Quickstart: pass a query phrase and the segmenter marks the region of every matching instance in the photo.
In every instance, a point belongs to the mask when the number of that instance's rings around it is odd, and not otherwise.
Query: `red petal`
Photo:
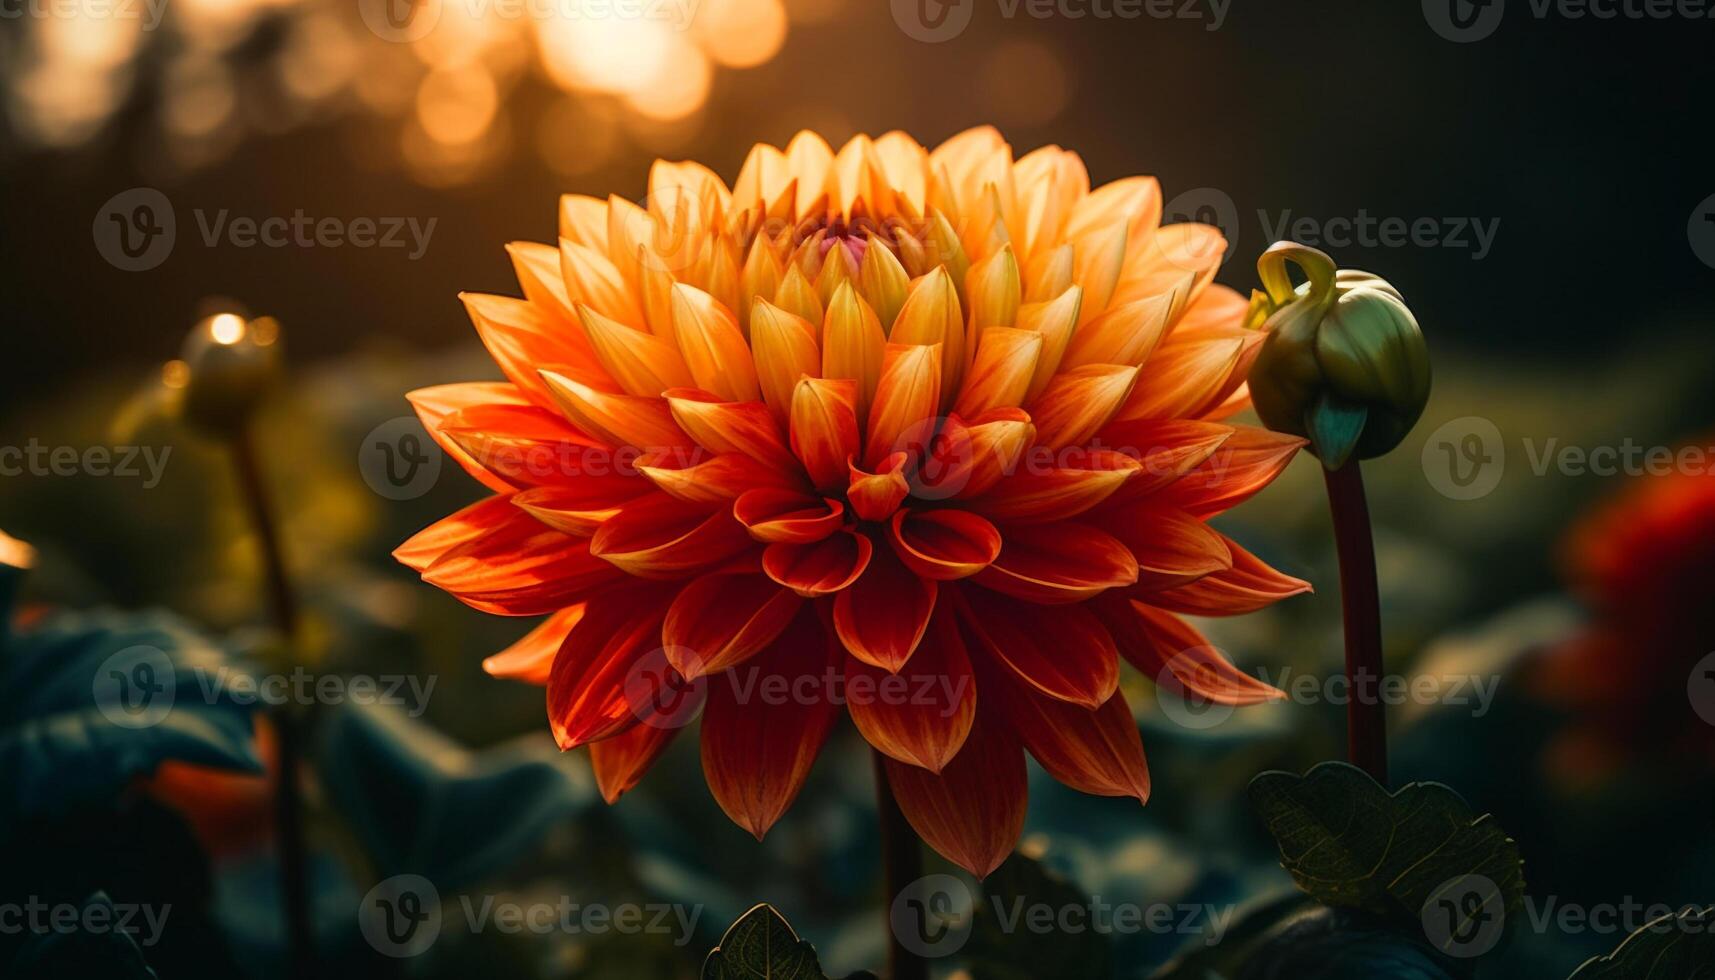
[[[909,492],[909,485],[904,472],[909,458],[905,452],[896,452],[884,460],[874,473],[865,472],[854,463],[849,466],[850,484],[847,490],[847,497],[855,514],[862,520],[881,521],[891,516]]]
[[[1207,701],[1228,705],[1245,705],[1286,698],[1281,691],[1239,670],[1195,628],[1172,614],[1141,602],[1116,595],[1104,597],[1091,605],[1108,628],[1120,652],[1131,664],[1158,684],[1176,693],[1194,695]]]
[[[804,490],[809,487],[788,473],[773,468],[742,453],[730,452],[711,457],[682,468],[673,468],[669,465],[640,465],[637,470],[658,487],[675,498],[691,503],[713,505],[735,499],[746,490],[763,487]]]
[[[1107,499],[1141,471],[1141,463],[1119,452],[1103,449],[1077,449],[1051,454],[1038,465],[1033,450],[1026,458],[1030,465],[1002,479],[988,492],[967,502],[971,509],[996,521],[1008,524],[1062,520],[1084,513]]]
[[[595,470],[615,479],[636,478],[635,471],[616,466],[612,452],[571,426],[559,413],[533,406],[491,403],[467,406],[440,420],[439,431],[461,449],[470,460],[511,485],[519,487],[567,483]]]
[[[550,726],[562,750],[622,733],[639,722],[641,705],[628,696],[627,681],[638,661],[660,646],[661,626],[671,591],[653,584],[616,592],[590,604],[583,619],[573,628],[553,663],[548,681],[547,704]]]
[[[513,497],[513,503],[544,524],[566,533],[582,537],[590,537],[625,504],[651,491],[648,481],[623,478],[592,478],[559,486],[541,486],[521,492]]]
[[[900,510],[895,513],[889,527],[889,541],[901,561],[914,573],[923,578],[942,580],[953,580],[974,575],[996,559],[1002,548],[1002,538],[998,529],[985,518],[964,511],[947,509],[919,511]]]
[[[532,401],[545,409],[555,409],[555,400],[538,373],[540,368],[567,367],[574,376],[608,390],[617,390],[579,331],[563,329],[551,322],[528,300],[502,296],[467,292],[460,297],[483,343],[504,374]]]
[[[734,517],[748,529],[752,537],[765,542],[810,543],[821,540],[840,528],[844,522],[845,505],[831,498],[819,498],[788,490],[765,488],[747,491],[736,500],[733,509]]]
[[[1205,576],[1231,567],[1232,557],[1224,538],[1202,522],[1174,509],[1155,506],[1152,500],[1103,514],[1105,523],[1135,556],[1139,570],[1138,583],[1142,589],[1162,589],[1193,582]]]
[[[838,715],[838,706],[823,687],[811,686],[812,698],[765,699],[759,686],[766,679],[778,677],[791,681],[805,675],[819,676],[836,665],[834,645],[813,609],[805,607],[778,640],[754,659],[742,686],[736,674],[711,681],[701,729],[702,757],[706,781],[717,802],[733,821],[761,839],[794,800]],[[789,690],[800,691],[803,686],[789,683]]]
[[[847,462],[859,452],[860,436],[856,413],[856,381],[848,379],[822,379],[804,378],[796,385],[791,408],[790,447],[802,462],[814,485],[822,489],[837,489],[847,481]]]
[[[573,627],[582,619],[585,607],[580,603],[553,614],[509,647],[485,659],[482,665],[485,672],[494,677],[519,680],[538,685],[546,685],[553,660]]]
[[[683,588],[667,613],[663,634],[668,660],[681,675],[690,680],[724,671],[756,654],[775,639],[791,620],[803,601],[791,591],[761,575],[719,572],[702,576]]]
[[[652,494],[624,504],[595,534],[590,543],[590,552],[637,577],[663,579],[686,577],[713,566],[744,550],[751,542],[744,529],[727,511],[711,514],[705,509],[679,501],[665,494]]]
[[[1111,506],[1119,502],[1141,498],[1176,480],[1208,459],[1234,434],[1234,427],[1199,420],[1172,419],[1168,420],[1136,420],[1111,424],[1098,437],[1099,443],[1140,461],[1139,471],[1105,504]]]
[[[934,615],[924,643],[896,675],[848,656],[845,662],[847,707],[858,730],[872,746],[888,757],[940,773],[961,749],[975,719],[977,691],[970,661],[953,613],[945,608]]]
[[[1093,710],[1110,698],[1118,688],[1119,674],[1116,646],[1099,619],[1083,605],[1030,606],[975,588],[961,588],[964,618],[980,651],[992,656],[1033,689],[1054,698]]]
[[[679,426],[698,444],[715,453],[741,452],[772,468],[786,473],[801,474],[801,465],[783,440],[771,414],[761,402],[723,402],[704,390],[671,389],[664,393],[673,417]]]
[[[479,464],[469,454],[440,429],[446,418],[466,408],[481,405],[504,405],[516,407],[529,407],[530,403],[517,386],[509,383],[481,382],[443,385],[411,391],[406,396],[427,431],[440,448],[454,458],[466,472],[491,489],[500,492],[508,492],[516,488]]]
[[[531,518],[527,524],[512,521],[495,527],[439,557],[422,575],[424,581],[444,590],[474,608],[501,615],[532,616],[549,614],[587,598],[593,591],[622,579],[624,574],[591,554],[589,542],[554,530]]]
[[[1027,781],[1023,750],[1001,719],[982,714],[959,753],[939,774],[888,758],[885,765],[888,782],[903,814],[920,837],[940,854],[979,878],[986,877],[1010,855],[1022,830],[1027,808]]]
[[[1282,599],[1312,590],[1310,583],[1275,570],[1229,538],[1222,538],[1232,555],[1232,567],[1212,573],[1194,582],[1153,593],[1147,598],[1150,604],[1179,613],[1207,616],[1221,616],[1253,612]]]
[[[1006,716],[1032,756],[1057,780],[1079,791],[1100,796],[1130,796],[1146,803],[1151,787],[1139,730],[1122,693],[1116,692],[1095,711],[1047,697],[1009,679],[985,677],[981,690],[984,697],[996,697],[1003,703]]]
[[[1278,476],[1300,448],[1307,444],[1305,439],[1241,425],[1214,455],[1153,495],[1156,503],[1181,508],[1195,517],[1204,518],[1221,513],[1254,495]]]
[[[866,569],[870,561],[873,545],[867,536],[848,528],[814,544],[773,543],[763,552],[762,565],[765,572],[771,579],[807,598],[838,592],[851,586]]]
[[[1138,562],[1122,542],[1110,535],[1082,523],[1064,523],[1010,526],[1002,529],[1003,543],[999,557],[972,579],[978,584],[1031,602],[1053,604],[1081,602],[1111,588],[1129,586],[1138,580]]]
[[[599,789],[607,803],[611,804],[636,785],[678,732],[680,728],[649,724],[647,720],[616,736],[590,744],[590,758]]]
[[[518,527],[533,532],[536,521],[511,503],[512,494],[508,492],[493,496],[466,507],[420,531],[395,549],[392,554],[395,559],[421,574],[438,559],[455,548],[489,532],[500,525],[516,522]]]
[[[850,587],[839,593],[835,601],[833,622],[848,652],[860,660],[888,671],[897,672],[910,658],[922,639],[936,602],[937,588],[935,581],[920,578],[909,570],[889,548],[874,548],[871,560],[862,576]]]

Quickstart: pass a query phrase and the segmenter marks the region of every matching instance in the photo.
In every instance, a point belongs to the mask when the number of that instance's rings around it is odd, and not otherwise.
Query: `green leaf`
[[[1328,470],[1338,469],[1345,465],[1363,433],[1368,417],[1368,410],[1364,405],[1345,402],[1324,392],[1311,407],[1307,414],[1306,427],[1314,452]]]
[[[1052,976],[1074,976],[1088,980],[1102,980],[1113,974],[1112,938],[1097,923],[1078,919],[1072,932],[1058,926],[1058,914],[1067,909],[1091,910],[1092,901],[1078,886],[1034,859],[1015,853],[983,882],[983,898],[978,904],[965,954],[974,975],[985,980],[1024,980]],[[1046,930],[1030,925],[1033,908],[1052,910],[1057,916]]]
[[[1568,980],[1708,980],[1715,977],[1715,906],[1701,909],[1688,908],[1675,915],[1665,915],[1645,925],[1632,934],[1611,954],[1591,959],[1578,968]]]
[[[1254,778],[1247,792],[1279,846],[1282,865],[1306,893],[1329,906],[1369,910],[1378,914],[1419,918],[1427,902],[1458,883],[1487,879],[1504,912],[1518,909],[1524,894],[1523,864],[1516,845],[1488,815],[1474,817],[1468,805],[1448,787],[1434,783],[1411,783],[1391,795],[1364,772],[1345,763],[1326,762],[1302,776],[1284,772],[1266,772]]]
[[[719,944],[705,959],[701,974],[702,980],[829,980],[822,971],[813,946],[808,942],[800,939],[787,922],[772,906],[764,903],[755,906],[738,919],[724,934]]]
[[[138,776],[153,772],[163,761],[174,760],[222,769],[261,772],[253,741],[253,705],[234,698],[232,684],[245,675],[222,650],[182,620],[163,613],[94,612],[56,615],[25,633],[5,637],[0,654],[0,783],[11,791],[0,797],[0,833],[8,832],[23,820],[61,816],[76,808],[106,802]]]

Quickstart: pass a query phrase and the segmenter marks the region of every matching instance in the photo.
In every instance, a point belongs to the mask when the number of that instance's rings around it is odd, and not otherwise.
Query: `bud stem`
[[[883,915],[889,941],[889,980],[928,980],[927,962],[903,946],[892,922],[893,901],[923,874],[920,842],[899,807],[889,785],[884,757],[872,748],[884,874]]]
[[[1347,681],[1351,695],[1348,701],[1348,758],[1383,786],[1387,786],[1387,765],[1385,709],[1376,689],[1359,686],[1363,677],[1378,685],[1383,675],[1382,638],[1376,565],[1371,525],[1358,461],[1354,459],[1336,469],[1324,469],[1340,569]]]

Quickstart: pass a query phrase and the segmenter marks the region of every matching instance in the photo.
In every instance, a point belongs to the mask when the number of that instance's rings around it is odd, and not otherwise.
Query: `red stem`
[[[1384,667],[1377,572],[1371,526],[1359,464],[1355,459],[1338,469],[1324,471],[1339,561],[1345,642],[1346,672],[1350,688],[1348,704],[1348,755],[1351,762],[1363,769],[1385,788],[1388,783],[1385,708],[1379,696]]]

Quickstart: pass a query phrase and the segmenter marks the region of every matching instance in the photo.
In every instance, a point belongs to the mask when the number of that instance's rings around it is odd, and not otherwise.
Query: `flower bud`
[[[201,320],[192,329],[181,354],[183,368],[173,372],[183,390],[181,408],[184,419],[200,429],[225,436],[236,432],[247,423],[266,394],[278,371],[278,323],[271,318],[248,320],[233,313],[220,313]]]
[[[1312,449],[1328,469],[1338,469],[1352,458],[1374,458],[1396,447],[1420,417],[1430,392],[1431,371],[1426,345],[1419,326],[1397,290],[1380,277],[1354,270],[1337,270],[1331,257],[1313,248],[1281,241],[1266,251],[1257,264],[1265,290],[1256,296],[1253,314],[1266,315],[1262,328],[1269,333],[1248,376],[1254,407],[1268,428],[1309,438]],[[1294,289],[1286,272],[1288,261],[1300,267],[1309,280]]]

